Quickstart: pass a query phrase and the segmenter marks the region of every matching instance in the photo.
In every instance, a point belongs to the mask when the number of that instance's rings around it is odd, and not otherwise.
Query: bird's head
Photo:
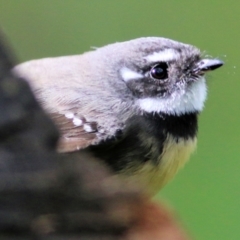
[[[108,69],[110,76],[113,71],[117,71],[119,79],[124,82],[131,93],[138,108],[144,112],[153,113],[162,113],[174,115],[181,115],[187,113],[200,112],[203,108],[207,93],[207,89],[204,76],[207,71],[213,70],[223,65],[222,61],[215,59],[206,59],[202,58],[200,50],[193,46],[164,38],[152,37],[146,37],[125,42],[117,43],[100,48],[96,51],[102,57],[104,56],[109,65],[113,65],[113,69]]]

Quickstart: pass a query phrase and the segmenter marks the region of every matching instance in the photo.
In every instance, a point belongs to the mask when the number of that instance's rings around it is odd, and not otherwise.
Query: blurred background
[[[179,1],[127,0],[119,1],[101,0],[81,0],[43,0],[39,1],[25,0],[12,1],[6,0],[0,0],[0,25],[11,43],[20,62],[31,59],[52,56],[78,54],[88,50],[93,46],[99,47],[112,42],[127,40],[143,36],[162,36],[197,46],[207,54],[221,59],[226,63],[224,67],[208,75],[209,95],[205,110],[200,116],[198,149],[191,160],[172,182],[165,187],[156,197],[161,198],[174,207],[179,217],[194,239],[240,239],[240,124],[240,60],[239,56],[240,46],[240,2],[231,0],[227,1],[208,0],[194,1],[183,0]]]

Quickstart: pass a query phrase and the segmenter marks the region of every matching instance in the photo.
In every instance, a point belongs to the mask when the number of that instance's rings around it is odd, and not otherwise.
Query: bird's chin
[[[163,113],[173,115],[182,115],[187,113],[198,112],[202,112],[207,95],[207,88],[205,78],[201,77],[196,81],[192,82],[187,88],[181,89],[181,88],[177,91],[174,92],[170,95],[166,97],[160,98],[162,97],[148,97],[137,100],[137,105],[140,109],[142,111],[149,113]]]

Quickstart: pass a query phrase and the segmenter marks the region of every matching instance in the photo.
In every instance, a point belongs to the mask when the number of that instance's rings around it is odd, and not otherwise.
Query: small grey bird
[[[156,193],[161,187],[175,175],[179,168],[183,166],[196,146],[197,122],[197,117],[203,108],[207,93],[207,89],[204,74],[223,65],[222,61],[215,59],[202,59],[199,49],[192,46],[168,39],[156,37],[147,37],[108,45],[80,55],[51,58],[30,61],[19,65],[14,68],[14,73],[28,80],[37,98],[59,128],[61,133],[58,149],[61,152],[72,152],[84,149],[91,152],[97,157],[105,162],[116,172],[123,176],[127,176],[132,181],[137,181],[152,194]]]

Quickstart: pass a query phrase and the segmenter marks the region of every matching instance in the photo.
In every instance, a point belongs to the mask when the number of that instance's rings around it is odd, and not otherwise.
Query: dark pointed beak
[[[223,61],[216,59],[203,59],[199,61],[196,65],[196,66],[193,71],[196,73],[204,74],[205,72],[214,70],[222,66],[224,63]]]

